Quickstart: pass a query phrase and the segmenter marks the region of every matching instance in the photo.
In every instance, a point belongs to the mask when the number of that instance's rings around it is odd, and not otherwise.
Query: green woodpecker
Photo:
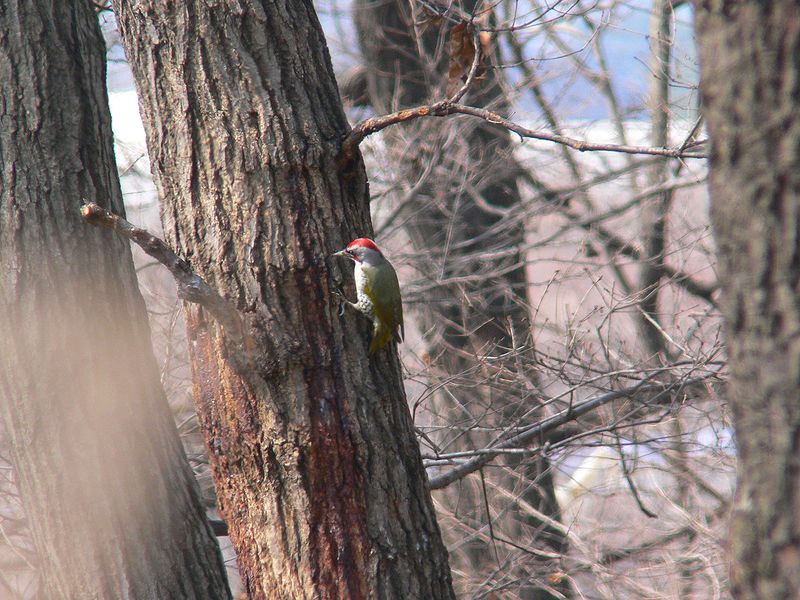
[[[386,346],[392,338],[401,343],[404,333],[401,295],[397,275],[395,270],[373,241],[367,238],[359,238],[354,240],[344,249],[333,255],[347,257],[355,263],[355,280],[357,295],[357,302],[344,301],[370,319],[373,324],[373,332],[368,354],[373,354]]]

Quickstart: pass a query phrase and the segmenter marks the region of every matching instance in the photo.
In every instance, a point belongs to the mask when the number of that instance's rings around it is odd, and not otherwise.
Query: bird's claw
[[[344,315],[346,298],[339,290],[335,290],[331,293],[339,300],[339,305],[338,316],[341,317]]]

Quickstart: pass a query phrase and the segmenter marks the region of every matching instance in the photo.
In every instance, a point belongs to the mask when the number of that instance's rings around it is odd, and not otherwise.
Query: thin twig
[[[490,537],[492,544],[497,565],[499,569],[502,568],[500,561],[496,543],[491,514],[489,505],[485,479],[483,469],[479,469],[479,472],[482,490],[484,504]]]
[[[638,507],[643,514],[650,518],[658,518],[658,515],[646,508],[634,483],[627,465],[622,447],[618,433],[615,431],[614,436],[616,441],[616,445],[620,458],[620,463],[623,474],[629,488],[635,500]]]
[[[28,559],[22,551],[22,550],[15,545],[11,540],[6,533],[5,529],[2,524],[2,520],[0,520],[0,535],[13,553],[17,555],[26,565],[30,569],[33,571],[37,570],[35,566]]]

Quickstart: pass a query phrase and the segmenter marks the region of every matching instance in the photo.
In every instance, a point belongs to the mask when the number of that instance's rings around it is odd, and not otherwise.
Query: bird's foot
[[[343,317],[345,310],[345,305],[348,301],[342,292],[338,290],[335,290],[331,293],[338,299],[339,303],[338,316]]]

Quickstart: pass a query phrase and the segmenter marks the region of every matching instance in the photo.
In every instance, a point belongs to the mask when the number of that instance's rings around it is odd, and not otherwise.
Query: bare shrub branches
[[[495,457],[508,451],[521,450],[529,453],[546,452],[554,446],[548,442],[533,448],[525,448],[532,441],[547,440],[548,435],[565,425],[609,403],[622,398],[632,399],[640,395],[648,396],[640,402],[646,406],[662,404],[671,398],[670,394],[690,386],[702,383],[718,377],[718,373],[714,372],[702,376],[689,378],[668,384],[648,383],[651,377],[632,387],[607,393],[579,402],[556,414],[528,427],[506,440],[494,446],[475,451],[473,457],[442,474],[430,478],[428,486],[432,489],[440,489],[480,469]],[[559,441],[560,446],[568,443],[573,438]]]

